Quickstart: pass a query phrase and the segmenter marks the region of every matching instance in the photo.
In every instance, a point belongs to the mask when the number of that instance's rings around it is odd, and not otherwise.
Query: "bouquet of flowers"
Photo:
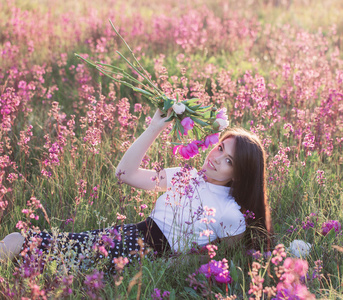
[[[170,134],[176,136],[180,142],[175,143],[173,154],[179,153],[183,158],[188,159],[199,153],[199,147],[203,150],[218,142],[219,132],[228,126],[228,123],[225,108],[218,110],[213,105],[203,106],[199,104],[200,99],[194,98],[180,101],[178,95],[173,99],[167,97],[165,93],[156,86],[147,72],[136,58],[132,50],[114,26],[110,20],[111,26],[129,50],[134,60],[133,64],[122,54],[118,51],[116,51],[119,55],[137,74],[143,78],[142,82],[124,70],[115,66],[98,62],[93,62],[76,54],[75,55],[97,70],[104,75],[119,83],[128,87],[146,97],[166,115],[168,110],[172,109],[170,117],[167,121],[175,121]],[[185,136],[189,139],[194,139],[189,143],[183,143]]]

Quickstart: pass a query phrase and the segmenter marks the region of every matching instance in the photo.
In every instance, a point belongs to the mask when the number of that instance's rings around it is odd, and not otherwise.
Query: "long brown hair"
[[[270,211],[266,193],[266,188],[265,151],[258,137],[252,133],[242,128],[229,128],[220,139],[221,142],[228,138],[234,137],[235,141],[234,174],[234,179],[230,184],[231,189],[230,191],[235,200],[241,207],[243,213],[249,211],[255,213],[255,219],[247,218],[248,228],[246,232],[250,246],[256,248],[260,248],[262,242],[266,241],[269,249],[270,247],[270,237],[272,230]]]

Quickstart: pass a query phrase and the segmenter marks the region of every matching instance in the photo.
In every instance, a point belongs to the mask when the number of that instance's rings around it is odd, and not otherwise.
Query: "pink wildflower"
[[[142,109],[142,105],[140,103],[136,103],[134,106],[134,112],[140,112]]]
[[[125,257],[121,257],[117,258],[114,258],[112,262],[115,264],[115,268],[117,272],[123,270],[125,266],[126,265],[130,262],[129,261],[127,257],[123,258]]]
[[[280,279],[280,281],[277,286],[277,294],[275,299],[297,299],[302,300],[315,299],[315,296],[309,292],[306,286],[301,283],[301,278],[307,274],[308,266],[308,262],[305,260],[290,258],[286,258],[283,265],[284,269],[284,272]]]
[[[277,266],[281,261],[282,263],[283,258],[287,256],[286,255],[285,248],[283,244],[280,244],[276,246],[272,253],[274,256],[271,260],[272,263]]]
[[[212,234],[213,234],[213,231],[208,229],[206,229],[207,230],[203,230],[201,233],[200,231],[200,237],[204,235],[208,237]]]
[[[125,220],[126,218],[126,216],[124,215],[122,215],[117,212],[117,219],[120,220]]]
[[[215,245],[209,244],[205,246],[208,251],[208,255],[209,255],[211,259],[215,256],[216,256],[216,252],[214,251],[218,250],[218,247]]]

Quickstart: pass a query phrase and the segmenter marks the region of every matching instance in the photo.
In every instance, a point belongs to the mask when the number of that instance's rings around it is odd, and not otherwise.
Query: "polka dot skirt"
[[[139,251],[140,247],[138,239],[141,238],[144,244],[145,238],[138,229],[135,223],[126,225],[120,225],[113,227],[104,229],[88,231],[79,233],[63,233],[55,234],[50,232],[30,233],[25,240],[22,248],[21,255],[25,263],[33,254],[45,256],[61,262],[71,268],[76,266],[81,267],[86,267],[92,264],[104,262],[112,264],[113,258],[117,258],[121,256],[127,257],[131,263],[134,258],[140,259]]]
[[[64,265],[67,269],[78,268],[87,268],[94,263],[99,264],[103,263],[109,271],[114,270],[113,258],[126,257],[131,263],[135,259],[140,260],[141,256],[147,257],[147,248],[152,248],[154,255],[159,256],[171,252],[171,248],[165,236],[152,218],[148,217],[146,220],[136,224],[120,225],[113,227],[76,233],[41,232],[37,233],[29,232],[24,243],[20,254],[24,260],[24,264],[31,267],[44,268],[46,260],[53,260]],[[142,250],[140,244],[143,246]]]

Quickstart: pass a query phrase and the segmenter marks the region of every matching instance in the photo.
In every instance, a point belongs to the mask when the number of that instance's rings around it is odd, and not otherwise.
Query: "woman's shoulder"
[[[164,169],[166,173],[167,177],[169,177],[171,180],[171,177],[179,178],[188,177],[193,177],[197,176],[198,172],[196,169],[190,166],[186,165],[187,166],[169,167]]]

